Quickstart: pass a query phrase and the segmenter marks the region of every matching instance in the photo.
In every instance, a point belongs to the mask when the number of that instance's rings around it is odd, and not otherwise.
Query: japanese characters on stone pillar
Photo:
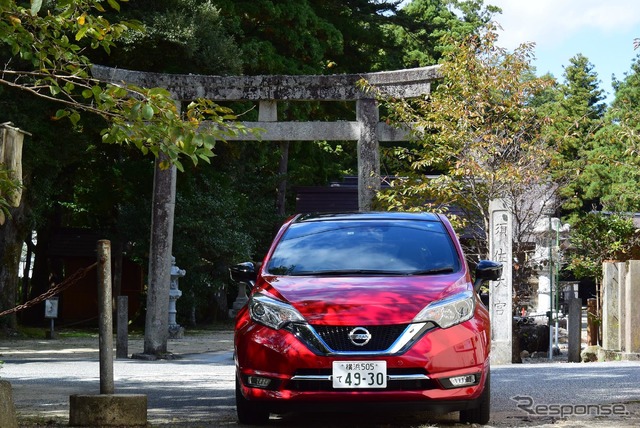
[[[510,364],[512,360],[512,253],[513,216],[507,201],[500,199],[490,201],[490,226],[489,243],[490,259],[503,264],[502,276],[499,280],[490,282],[489,299],[491,322],[491,364]]]

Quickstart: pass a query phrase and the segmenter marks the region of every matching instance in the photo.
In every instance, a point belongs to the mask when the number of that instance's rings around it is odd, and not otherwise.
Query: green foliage
[[[614,85],[615,93],[615,98],[605,117],[605,125],[599,130],[588,157],[585,172],[585,180],[588,184],[587,195],[598,200],[603,209],[607,211],[640,211],[640,195],[637,190],[640,184],[640,58],[636,58],[631,68],[631,72],[626,75],[623,81],[616,81]]]
[[[394,23],[386,26],[386,30],[399,48],[385,51],[389,68],[404,68],[425,66],[437,64],[442,57],[445,51],[451,48],[451,39],[460,40],[474,33],[490,22],[494,14],[501,11],[494,6],[484,6],[482,0],[459,1],[455,0],[413,0],[399,11]]]
[[[548,185],[549,177],[544,172],[550,161],[550,153],[553,149],[540,137],[543,120],[529,104],[534,95],[546,89],[552,83],[548,79],[531,77],[532,45],[522,45],[511,53],[497,46],[495,30],[490,26],[480,36],[468,36],[461,42],[452,38],[446,43],[456,47],[446,53],[441,69],[442,81],[427,100],[387,100],[391,121],[413,123],[415,144],[395,149],[394,154],[410,168],[395,174],[406,178],[395,180],[391,189],[380,193],[379,199],[388,209],[405,210],[418,210],[425,209],[446,211],[454,205],[465,213],[464,218],[476,226],[473,230],[488,232],[488,207],[490,199],[507,198],[514,203],[535,188]],[[453,216],[454,221],[464,220]]]
[[[560,185],[560,194],[565,198],[563,207],[568,214],[590,209],[598,195],[594,190],[594,174],[598,175],[597,171],[588,171],[592,162],[592,151],[597,139],[597,133],[602,129],[605,108],[603,91],[599,87],[599,81],[592,64],[581,54],[570,59],[570,65],[565,67],[564,82],[555,88],[554,98],[539,107],[540,113],[550,118],[548,125],[545,129],[545,138],[554,142],[558,149],[552,165],[554,178]]]
[[[574,220],[572,226],[570,241],[570,247],[567,252],[568,262],[567,268],[574,273],[577,278],[591,278],[598,281],[602,274],[602,263],[606,261],[628,261],[640,243],[640,231],[634,227],[632,218],[618,213],[607,214],[592,212]]]
[[[137,0],[126,5],[118,15],[123,19],[139,21],[144,30],[128,32],[121,38],[108,56],[98,50],[90,53],[93,62],[104,65],[121,66],[134,70],[170,73],[186,73],[219,75],[234,74],[241,74],[243,59],[238,53],[239,49],[232,36],[228,34],[218,8],[209,0]]]
[[[338,31],[340,36],[339,43],[332,50],[328,51],[322,61],[326,73],[356,73],[381,70],[387,70],[393,67],[387,59],[388,53],[397,51],[401,49],[385,29],[386,25],[395,21],[400,0],[328,0],[323,2],[309,1],[316,14],[329,23]]]
[[[133,145],[144,153],[150,153],[156,156],[161,152],[166,153],[171,163],[182,169],[181,157],[186,157],[194,163],[211,158],[215,141],[240,132],[247,132],[242,127],[228,123],[235,118],[229,109],[220,107],[208,100],[197,100],[189,105],[186,112],[187,120],[183,119],[168,91],[160,88],[143,88],[130,85],[106,83],[90,77],[91,60],[84,54],[84,49],[100,49],[109,54],[116,41],[129,31],[139,31],[143,28],[135,21],[111,23],[101,15],[105,11],[102,0],[69,0],[48,5],[51,9],[41,10],[35,2],[32,9],[26,9],[12,1],[2,12],[0,24],[0,40],[10,51],[14,61],[5,62],[0,84],[20,89],[43,98],[57,101],[64,107],[55,114],[55,119],[69,118],[74,125],[78,124],[81,112],[93,113],[105,119],[108,125],[102,134],[104,142]],[[202,130],[200,126],[203,120],[211,120],[216,126]],[[109,7],[119,11],[119,2],[108,0]]]
[[[228,33],[232,35],[240,47],[245,74],[317,74],[324,66],[324,61],[328,53],[340,50],[342,41],[341,35],[331,23],[319,16],[307,0],[289,0],[276,2],[268,0],[212,0],[221,11]]]
[[[220,157],[215,159],[213,168],[189,168],[178,183],[173,252],[179,267],[187,270],[187,275],[179,281],[184,294],[179,303],[181,307],[193,307],[198,322],[214,315],[214,302],[217,296],[228,292],[229,281],[228,268],[233,264],[249,260],[260,261],[265,255],[276,224],[280,221],[275,215],[273,204],[276,175],[264,169],[256,169],[257,165],[249,152],[239,162],[232,150],[243,150],[234,143],[233,147],[222,147]],[[258,143],[237,143],[249,150]],[[229,298],[236,299],[233,293]]]

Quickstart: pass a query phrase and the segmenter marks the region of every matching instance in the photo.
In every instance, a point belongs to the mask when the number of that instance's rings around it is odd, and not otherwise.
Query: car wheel
[[[252,425],[263,425],[267,423],[269,419],[270,413],[263,404],[250,401],[243,396],[239,381],[236,377],[235,393],[236,397],[236,407],[238,420],[241,424]]]
[[[491,402],[490,395],[490,373],[487,373],[487,378],[485,382],[485,386],[480,398],[479,404],[476,408],[460,411],[460,423],[475,423],[483,425],[487,424],[490,419]]]

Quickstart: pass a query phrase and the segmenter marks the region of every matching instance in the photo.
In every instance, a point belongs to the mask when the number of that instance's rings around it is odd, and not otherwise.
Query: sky
[[[624,74],[630,72],[632,62],[640,52],[633,47],[634,38],[640,38],[640,0],[484,0],[485,5],[496,5],[504,11],[493,18],[500,26],[498,45],[511,50],[526,42],[534,42],[534,65],[539,76],[549,72],[560,82],[564,82],[564,67],[568,65],[571,58],[580,53],[589,59],[601,82],[600,87],[607,95],[607,102],[611,102],[613,93],[611,77],[613,73],[619,81],[624,79]]]

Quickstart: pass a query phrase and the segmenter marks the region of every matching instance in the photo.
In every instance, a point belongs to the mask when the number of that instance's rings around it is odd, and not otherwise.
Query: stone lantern
[[[178,282],[181,277],[185,276],[186,271],[177,267],[175,263],[175,257],[172,256],[171,275],[169,297],[169,321],[168,325],[169,333],[169,338],[182,338],[184,335],[184,328],[179,325],[176,320],[176,315],[177,311],[176,306],[177,299],[181,298],[182,292],[179,288]]]

